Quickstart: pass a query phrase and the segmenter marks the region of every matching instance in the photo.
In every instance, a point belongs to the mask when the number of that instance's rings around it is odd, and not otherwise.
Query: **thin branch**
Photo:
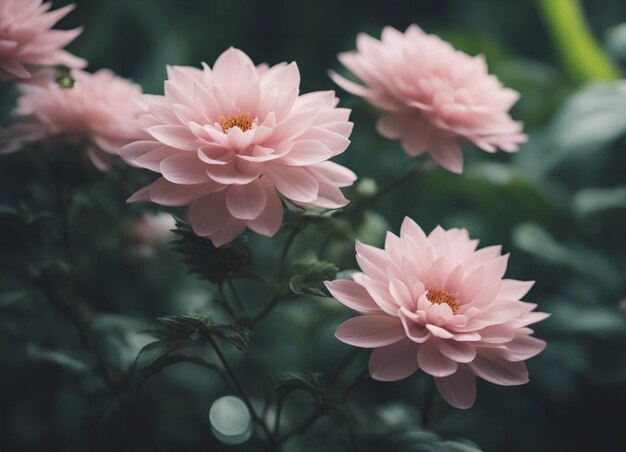
[[[226,372],[229,376],[233,384],[246,405],[254,421],[260,426],[271,445],[275,443],[274,437],[267,425],[257,413],[245,389],[229,364],[225,356],[213,338],[209,336],[208,339],[215,351]]]
[[[382,199],[397,188],[401,186],[418,174],[427,172],[435,167],[432,161],[426,161],[418,160],[412,165],[406,171],[397,178],[384,185],[375,195],[363,201],[368,206],[372,206],[377,204]]]
[[[278,264],[277,285],[280,285],[285,273],[286,266],[284,265],[289,252],[297,236],[301,230],[300,228],[293,228],[286,241],[280,256]],[[283,294],[280,290],[275,290],[263,310],[252,319],[251,324],[254,326],[269,314],[276,306],[282,298]]]
[[[238,309],[241,313],[245,315],[245,308],[241,298],[231,278],[227,279],[227,283],[232,294]]]
[[[225,294],[223,283],[219,283],[218,286],[219,297],[218,301],[220,305],[232,320],[234,321],[238,318],[234,312],[228,303],[228,300]]]
[[[278,444],[283,444],[294,437],[304,434],[328,411],[330,404],[325,404],[323,405],[318,405],[315,410],[301,425],[278,440]],[[339,399],[341,402],[345,402],[351,392],[369,377],[368,371],[363,369],[356,377],[342,392]],[[353,428],[350,424],[348,428]],[[353,431],[349,433],[353,436]]]

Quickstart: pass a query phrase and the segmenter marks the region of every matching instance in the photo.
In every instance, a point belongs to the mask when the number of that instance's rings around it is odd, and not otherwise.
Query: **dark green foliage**
[[[164,368],[182,362],[189,362],[218,371],[219,367],[210,363],[201,357],[198,352],[206,346],[210,337],[217,337],[229,343],[241,352],[248,353],[250,331],[243,326],[235,324],[231,325],[218,324],[212,323],[208,314],[195,314],[193,315],[174,315],[157,319],[159,325],[144,332],[154,336],[157,340],[144,346],[137,356],[136,365],[137,370],[144,381]]]
[[[218,250],[179,219],[173,247],[139,245],[131,233],[135,219],[157,210],[184,214],[182,209],[124,202],[137,189],[153,180],[156,174],[128,167],[118,158],[109,172],[97,171],[84,155],[84,141],[58,142],[47,149],[34,145],[18,153],[0,156],[0,394],[0,451],[262,451],[270,449],[258,424],[250,439],[240,446],[225,446],[212,435],[208,414],[213,401],[225,395],[240,395],[209,342],[216,342],[258,412],[272,429],[278,398],[284,399],[280,426],[281,452],[353,450],[361,452],[474,452],[478,450],[521,452],[575,452],[624,450],[623,410],[626,405],[626,172],[626,93],[623,80],[576,84],[565,69],[533,2],[483,0],[476,2],[399,0],[388,5],[375,1],[259,2],[236,0],[225,2],[156,0],[152,2],[53,0],[53,9],[75,1],[77,7],[57,28],[86,27],[69,50],[90,61],[89,71],[106,67],[141,84],[147,93],[162,94],[166,64],[199,66],[202,60],[210,64],[229,46],[241,47],[256,63],[296,61],[301,72],[301,92],[334,89],[355,125],[348,151],[333,159],[358,174],[357,185],[342,190],[351,203],[339,210],[303,209],[285,200],[285,224],[273,239],[251,233]],[[519,387],[501,387],[479,380],[476,406],[466,411],[451,409],[436,395],[427,429],[421,429],[424,373],[393,383],[367,381],[343,398],[355,375],[367,368],[368,350],[358,350],[343,373],[334,371],[350,348],[333,337],[336,326],[353,313],[328,296],[322,281],[334,278],[337,269],[355,269],[354,240],[381,247],[388,229],[396,234],[405,215],[414,218],[427,232],[437,225],[465,228],[485,246],[499,244],[511,255],[506,277],[537,282],[525,299],[552,316],[536,326],[536,336],[549,342],[545,351],[528,362],[530,383]],[[414,165],[396,142],[376,133],[377,111],[336,86],[327,76],[327,69],[341,70],[336,53],[353,49],[359,31],[378,36],[386,24],[401,29],[414,22],[472,54],[485,53],[490,71],[522,95],[511,112],[530,136],[517,154],[487,154],[465,144],[465,173],[456,176],[439,169],[417,174],[379,200],[376,192]],[[607,45],[624,68],[623,0],[580,1],[594,35],[601,38],[610,25]],[[0,88],[1,130],[9,125],[18,90],[4,82]],[[226,319],[225,302],[256,333]],[[239,309],[228,282],[234,279],[244,309]],[[55,74],[65,88],[73,84],[68,72]],[[294,229],[298,234],[282,260],[282,249]],[[251,321],[268,306],[274,309],[258,321]]]
[[[243,236],[228,244],[218,248],[214,246],[210,240],[196,235],[188,224],[177,217],[176,228],[173,232],[181,237],[172,243],[172,247],[183,256],[182,260],[187,264],[190,272],[208,281],[215,283],[221,283],[229,279],[248,277],[252,276],[256,265],[251,251]]]
[[[289,281],[289,286],[294,293],[312,295],[326,297],[331,296],[322,283],[325,281],[334,279],[338,271],[337,267],[332,263],[319,261],[316,257],[313,256],[295,261],[292,265],[291,271],[294,274]]]
[[[379,437],[374,437],[369,440],[366,452],[382,451],[405,452],[482,452],[479,447],[469,442],[463,442],[447,440],[442,439],[432,432],[424,431],[407,431],[403,432],[397,432]]]
[[[273,377],[275,382],[274,389],[279,395],[282,398],[295,391],[302,391],[308,394],[316,405],[322,406],[327,403],[328,397],[326,389],[321,381],[321,374],[309,372],[292,372],[279,373]]]

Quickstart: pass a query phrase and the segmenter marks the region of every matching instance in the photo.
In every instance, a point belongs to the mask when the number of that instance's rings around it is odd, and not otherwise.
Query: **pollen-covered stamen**
[[[243,112],[233,116],[221,117],[220,124],[224,133],[226,133],[233,127],[237,127],[243,132],[249,130],[252,126],[252,122],[248,113],[247,112]]]
[[[460,301],[457,294],[449,292],[445,290],[429,290],[426,294],[426,298],[432,303],[439,304],[446,303],[451,309],[454,314],[458,314],[457,313],[460,308]]]

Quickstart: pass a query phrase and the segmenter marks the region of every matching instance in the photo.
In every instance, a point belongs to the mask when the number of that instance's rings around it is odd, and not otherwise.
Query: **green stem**
[[[227,283],[229,287],[234,299],[237,306],[237,307],[242,314],[245,314],[245,308],[241,298],[232,280],[233,279],[228,278]]]
[[[53,183],[62,231],[62,239],[67,260],[71,258],[71,246],[69,230],[69,205],[71,197],[68,195],[68,191],[62,182],[59,167],[60,164],[55,156],[51,156],[49,162],[52,175]],[[51,153],[49,149],[46,149],[47,153]]]
[[[342,393],[341,398],[342,401],[345,401],[354,390],[361,384],[369,379],[369,373],[367,369],[362,370],[350,384],[346,387]]]
[[[228,300],[225,294],[223,283],[219,283],[221,284],[218,284],[219,298],[219,302],[221,306],[227,314],[228,314],[232,321],[234,321],[238,318],[228,303]]]
[[[428,430],[430,426],[431,422],[431,418],[434,399],[435,391],[431,378],[427,378],[427,384],[421,408],[421,425],[424,430]]]
[[[536,6],[550,34],[562,61],[570,75],[576,81],[581,83],[593,80],[614,80],[620,77],[619,70],[594,37],[588,25],[581,7],[579,0],[536,0]]]
[[[284,401],[283,397],[279,397],[277,401],[274,426],[274,437],[279,439],[280,435],[280,420],[282,412]]]
[[[250,412],[252,418],[261,428],[270,444],[274,444],[275,442],[274,437],[267,425],[257,413],[245,389],[229,364],[225,356],[213,338],[209,336],[208,339],[215,351],[224,369],[229,376],[233,384]]]
[[[297,236],[300,231],[300,228],[294,227],[291,231],[290,235],[289,235],[281,253],[279,260],[278,275],[278,283],[282,279],[285,269],[285,261],[290,250]]]
[[[370,198],[370,205],[374,205],[390,193],[417,175],[424,172],[430,171],[434,166],[432,161],[417,160],[414,165],[410,166],[406,171],[397,178],[393,180],[379,190],[374,197]]]
[[[281,288],[281,283],[286,269],[285,262],[289,252],[295,240],[301,229],[294,227],[287,238],[279,259],[278,265],[277,286]],[[253,318],[251,322],[252,326],[254,326],[269,314],[277,305],[281,299],[283,294],[281,290],[275,290],[269,300],[264,309]]]
[[[283,444],[294,437],[304,434],[328,411],[328,404],[324,405],[318,405],[315,410],[301,425],[278,440],[278,444]],[[355,388],[356,389],[362,382],[366,381],[369,376],[367,370],[362,370],[356,377],[341,393],[339,401],[344,403]],[[352,431],[350,431],[351,441],[354,441]],[[352,430],[352,425],[348,423],[348,427]]]

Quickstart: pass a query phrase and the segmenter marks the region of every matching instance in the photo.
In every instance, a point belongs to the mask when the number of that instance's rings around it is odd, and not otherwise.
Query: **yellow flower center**
[[[238,127],[243,132],[249,130],[252,126],[252,122],[250,118],[248,113],[243,112],[233,116],[223,117],[220,120],[220,124],[222,128],[224,133],[226,133],[233,127]]]
[[[457,313],[460,308],[460,301],[457,294],[449,292],[445,290],[430,290],[426,293],[426,297],[431,303],[440,304],[447,304],[452,310],[453,314],[457,314]]]

